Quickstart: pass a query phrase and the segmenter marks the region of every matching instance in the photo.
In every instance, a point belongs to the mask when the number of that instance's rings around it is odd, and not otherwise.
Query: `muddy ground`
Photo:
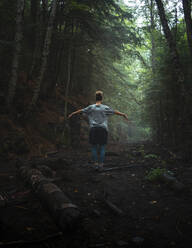
[[[53,163],[49,163],[50,168],[56,173],[46,175],[52,179],[81,211],[81,217],[77,226],[71,231],[61,233],[45,206],[18,174],[16,166],[17,161],[1,160],[0,171],[0,194],[5,201],[1,201],[0,222],[0,246],[29,247],[67,247],[71,248],[102,247],[178,247],[188,247],[192,240],[192,168],[190,163],[183,160],[178,154],[153,144],[143,144],[125,145],[114,144],[108,146],[105,164],[105,171],[101,172],[96,171],[91,164],[90,151],[89,147],[82,147],[78,149],[67,149],[51,154],[47,154],[46,158],[31,158],[35,162],[52,159]],[[160,167],[168,169],[176,179],[185,186],[181,189],[176,189],[165,183],[159,181],[151,182],[145,178],[151,169]],[[106,199],[117,207],[116,211],[106,203]],[[120,169],[106,170],[115,167],[120,167]]]

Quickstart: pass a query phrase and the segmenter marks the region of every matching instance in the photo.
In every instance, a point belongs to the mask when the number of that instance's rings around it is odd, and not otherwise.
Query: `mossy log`
[[[63,231],[69,230],[74,228],[78,223],[80,215],[80,211],[78,207],[71,202],[70,200],[58,186],[52,183],[45,177],[43,175],[40,170],[33,168],[25,166],[20,166],[19,168],[18,166],[19,173],[26,182],[30,184],[33,190],[36,194],[43,204],[49,211],[59,228]]]

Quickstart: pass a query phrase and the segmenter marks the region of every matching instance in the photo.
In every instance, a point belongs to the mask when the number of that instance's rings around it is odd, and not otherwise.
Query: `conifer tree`
[[[15,44],[13,56],[12,66],[11,77],[9,81],[9,86],[7,99],[6,99],[8,107],[12,103],[15,95],[17,81],[18,75],[19,60],[22,46],[23,33],[22,28],[22,23],[24,7],[24,0],[17,0],[17,12],[16,19],[15,36],[15,40],[14,38]]]

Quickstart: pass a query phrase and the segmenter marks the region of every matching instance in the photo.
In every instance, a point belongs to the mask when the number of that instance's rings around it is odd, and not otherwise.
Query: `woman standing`
[[[115,110],[106,105],[102,104],[103,98],[103,92],[98,90],[97,92],[96,90],[96,103],[89,106],[83,109],[80,109],[72,113],[67,117],[70,118],[74,115],[81,113],[83,113],[87,115],[88,116],[90,129],[89,136],[89,143],[91,144],[92,148],[92,156],[94,164],[96,168],[96,169],[103,170],[103,166],[105,157],[105,147],[107,143],[108,133],[108,116],[113,115],[118,115],[122,116],[127,120],[129,119],[128,118],[126,114]]]

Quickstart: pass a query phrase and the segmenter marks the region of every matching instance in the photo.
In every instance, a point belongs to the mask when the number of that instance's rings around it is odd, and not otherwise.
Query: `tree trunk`
[[[71,30],[71,37],[69,41],[68,52],[67,70],[67,80],[65,90],[65,99],[67,99],[69,91],[69,87],[71,80],[71,62],[72,58],[73,44],[73,39],[74,25],[73,20],[70,26]],[[68,104],[66,100],[65,102],[64,111],[64,116],[66,120],[67,117],[67,106]]]
[[[56,64],[55,82],[56,84],[60,84],[61,82],[61,78],[63,78],[59,75],[61,75],[61,71],[63,70],[63,65],[62,67],[63,63],[62,63],[64,59],[65,61],[65,41],[64,39],[60,39],[60,46],[58,48],[58,58]],[[60,34],[62,37],[62,32],[64,37],[65,37],[66,28],[66,24],[64,23],[62,23],[61,26],[63,25],[64,26],[64,30],[60,30]]]
[[[174,39],[177,40],[177,28],[178,30],[177,26],[178,20],[177,7],[177,3],[174,3],[175,13],[174,27]]]
[[[33,97],[31,102],[31,106],[29,107],[33,108],[35,106],[39,96],[40,90],[41,85],[45,71],[47,66],[47,62],[50,48],[52,33],[54,20],[55,18],[57,4],[57,0],[53,0],[52,3],[52,7],[48,24],[46,35],[44,43],[44,47],[43,50],[41,66],[38,78],[37,77],[36,85],[34,91]]]
[[[11,77],[9,83],[8,95],[7,100],[7,105],[9,106],[12,102],[14,98],[15,94],[17,79],[18,75],[19,59],[21,51],[23,35],[22,28],[22,23],[24,7],[24,0],[18,0],[17,3],[17,8],[16,23],[15,42],[15,51],[13,57],[12,68]]]
[[[43,21],[45,25],[47,23],[48,11],[48,4],[49,0],[42,0],[42,8],[43,12],[42,10],[43,14]]]
[[[23,166],[22,164],[18,164],[17,166],[20,174],[23,179],[28,183],[29,183],[33,190],[39,198],[44,206],[46,207],[52,216],[59,228],[63,231],[70,230],[68,229],[73,229],[78,223],[80,215],[80,212],[78,207],[72,203],[68,197],[64,194],[58,186],[52,183],[50,183],[48,179],[44,177],[40,170],[32,168],[28,166]]]
[[[172,127],[171,127],[173,135],[172,140],[173,145],[175,145],[180,142],[177,138],[178,136],[178,132],[182,132],[178,128],[180,119],[182,119],[184,123],[186,118],[185,114],[186,110],[186,105],[185,100],[187,93],[185,90],[184,77],[184,75],[180,61],[179,55],[176,46],[176,41],[175,41],[170,29],[167,21],[163,4],[161,0],[155,0],[157,4],[159,14],[164,33],[167,41],[170,52],[172,67],[173,82],[172,93],[173,97],[172,98],[173,104],[172,102],[173,107],[172,114],[171,112],[172,118]]]
[[[30,5],[31,9],[30,7],[31,13],[31,19],[33,22],[34,24],[36,21],[36,17],[38,10],[38,6],[40,1],[38,0],[32,0],[30,1],[31,7]]]
[[[155,28],[154,11],[154,4],[153,0],[150,0],[150,3],[149,0],[146,0],[146,4],[149,10],[150,14],[150,30],[151,46],[151,64],[153,75],[154,78],[155,74],[155,47],[156,49],[155,45],[154,32]]]
[[[67,99],[68,95],[70,82],[71,78],[71,55],[72,51],[71,51],[72,49],[71,44],[69,44],[68,55],[67,71],[67,80],[65,90],[65,99]],[[64,117],[66,120],[67,116],[67,100],[65,101],[64,112]]]
[[[161,22],[165,35],[170,51],[174,68],[177,78],[177,83],[179,84],[183,84],[184,82],[184,75],[181,68],[181,65],[178,53],[176,46],[176,43],[174,39],[170,29],[168,25],[163,4],[161,0],[155,0],[157,4],[159,14]]]
[[[191,60],[192,58],[192,25],[191,10],[191,0],[182,0],[183,4],[184,16],[186,24],[187,35],[189,50],[190,48]]]
[[[40,1],[38,0],[36,0],[35,4],[36,4],[32,9],[31,11],[33,16],[32,19],[35,25],[34,32],[35,39],[34,42],[34,49],[33,53],[31,66],[28,79],[32,79],[33,77],[36,65],[40,63],[36,62],[39,61],[38,58],[41,52],[41,33],[42,33],[40,29]],[[31,5],[34,5],[34,3],[32,4],[31,2]],[[33,0],[30,1],[33,2]]]

